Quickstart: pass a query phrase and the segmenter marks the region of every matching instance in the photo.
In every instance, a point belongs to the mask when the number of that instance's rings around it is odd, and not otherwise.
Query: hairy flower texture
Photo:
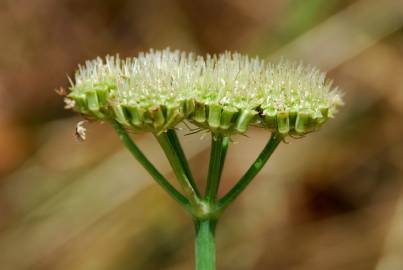
[[[113,118],[126,127],[136,131],[150,131],[156,133],[164,132],[183,120],[187,120],[202,128],[210,130],[214,133],[233,134],[246,132],[247,128],[252,124],[268,128],[283,135],[292,134],[304,134],[314,130],[335,114],[338,106],[342,105],[341,95],[337,89],[332,88],[331,83],[325,80],[325,74],[314,68],[284,61],[277,64],[271,64],[259,59],[229,52],[218,55],[202,57],[187,53],[167,50],[161,51],[151,51],[147,54],[142,53],[137,57],[123,60],[118,57],[107,56],[104,60],[100,58],[86,62],[85,66],[80,66],[75,75],[75,82],[71,82],[70,92],[67,99],[72,100],[66,104],[89,118],[108,120]]]

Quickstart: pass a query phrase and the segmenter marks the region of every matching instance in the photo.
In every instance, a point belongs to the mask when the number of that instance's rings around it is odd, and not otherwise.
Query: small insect
[[[75,131],[75,136],[77,140],[81,142],[86,140],[86,131],[87,131],[85,127],[84,128],[84,124],[88,122],[87,120],[82,120],[77,123]]]
[[[65,97],[64,100],[65,105],[64,106],[65,109],[73,109],[75,106],[75,101],[72,99]]]
[[[60,87],[58,88],[53,91],[57,92],[55,93],[62,97],[65,97],[67,94],[67,92],[65,88],[64,87]]]

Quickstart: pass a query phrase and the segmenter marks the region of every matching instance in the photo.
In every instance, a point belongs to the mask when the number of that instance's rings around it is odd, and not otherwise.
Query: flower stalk
[[[154,166],[145,156],[142,152],[133,141],[130,137],[127,132],[123,127],[123,126],[116,121],[113,121],[112,124],[119,137],[125,146],[129,151],[136,159],[148,172],[159,185],[174,199],[181,205],[185,207],[188,210],[190,210],[190,205],[189,200],[174,188],[169,182]]]
[[[166,133],[170,143],[176,151],[177,156],[179,159],[181,163],[189,183],[192,187],[197,196],[200,196],[200,192],[194,178],[189,166],[188,162],[182,147],[176,132],[174,129],[168,129]]]
[[[250,183],[264,166],[275,150],[280,143],[284,139],[281,135],[277,133],[273,133],[270,139],[253,164],[249,168],[245,174],[242,177],[227,194],[222,197],[217,204],[217,208],[221,211],[223,210],[233,202]]]
[[[211,149],[209,166],[209,170],[207,180],[205,199],[210,204],[215,202],[217,197],[218,189],[220,184],[220,180],[225,160],[225,156],[228,145],[228,139],[219,133],[218,135],[212,136],[211,143]]]
[[[204,207],[201,201],[194,183],[187,177],[189,173],[185,167],[186,166],[180,157],[181,148],[180,150],[177,144],[170,139],[167,133],[158,134],[160,135],[155,134],[155,137],[163,150],[175,174],[178,181],[181,186],[182,190],[192,206],[194,210],[200,212],[204,211]]]

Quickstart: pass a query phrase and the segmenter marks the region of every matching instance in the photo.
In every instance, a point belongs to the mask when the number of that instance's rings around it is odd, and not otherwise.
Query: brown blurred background
[[[300,140],[289,139],[289,144],[282,144],[268,164],[247,190],[224,215],[217,231],[219,269],[238,270],[248,269],[305,270],[403,270],[403,1],[399,0],[285,0],[209,0],[205,1],[169,0],[105,0],[101,1],[63,0],[1,0],[0,8],[0,270],[102,270],[193,269],[193,230],[191,220],[150,178],[121,145],[107,124],[88,124],[88,140],[78,144],[73,135],[77,116],[63,109],[62,100],[52,90],[59,86],[68,86],[66,74],[72,76],[77,64],[94,57],[118,53],[122,56],[134,56],[140,51],[170,47],[204,54],[233,50],[274,60],[282,56],[315,65],[328,72],[331,79],[344,90],[346,105],[338,116],[319,132]],[[236,137],[230,147],[223,182],[223,193],[244,172],[268,138],[267,132],[252,129],[246,137]],[[194,172],[202,184],[206,175],[209,139],[196,135],[181,137]],[[156,143],[147,135],[138,135],[134,138],[164,173],[171,176],[171,172]]]

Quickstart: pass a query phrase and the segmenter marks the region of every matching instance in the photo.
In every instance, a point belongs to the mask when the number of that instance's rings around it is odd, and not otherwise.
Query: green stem
[[[236,199],[239,195],[249,184],[263,167],[274,151],[282,140],[284,138],[279,134],[273,133],[270,139],[258,157],[243,176],[227,194],[218,201],[217,207],[220,211],[224,210],[228,205]]]
[[[212,134],[211,148],[208,177],[206,189],[205,200],[209,203],[215,202],[217,195],[221,176],[224,163],[224,158],[228,145],[228,139],[224,139],[223,135],[217,134],[216,135]]]
[[[176,132],[174,129],[169,129],[168,128],[167,133],[168,138],[176,151],[177,155],[181,162],[184,170],[188,179],[194,190],[197,195],[200,196],[200,193],[196,184],[195,180],[191,171],[186,157]]]
[[[215,243],[215,236],[214,238],[215,233],[216,221],[214,220],[201,220],[196,222],[196,233],[195,248],[195,252],[196,270],[216,270],[216,257],[215,252],[216,254]]]
[[[220,170],[220,174],[219,178],[221,179],[222,171],[223,173],[224,165],[228,148],[230,140],[230,138],[228,137],[224,137],[223,140],[222,145],[221,162]]]
[[[145,156],[142,152],[133,141],[130,137],[126,131],[123,126],[116,121],[113,121],[112,124],[122,142],[130,152],[137,160],[148,172],[154,179],[170,196],[182,205],[189,211],[189,200],[174,188],[168,181],[153,165]]]
[[[156,138],[163,150],[174,172],[179,183],[180,184],[185,195],[189,200],[192,206],[193,210],[197,212],[204,211],[203,205],[200,199],[188,178],[186,172],[180,159],[178,156],[177,152],[168,137],[167,133],[165,132],[158,135],[154,134]]]

